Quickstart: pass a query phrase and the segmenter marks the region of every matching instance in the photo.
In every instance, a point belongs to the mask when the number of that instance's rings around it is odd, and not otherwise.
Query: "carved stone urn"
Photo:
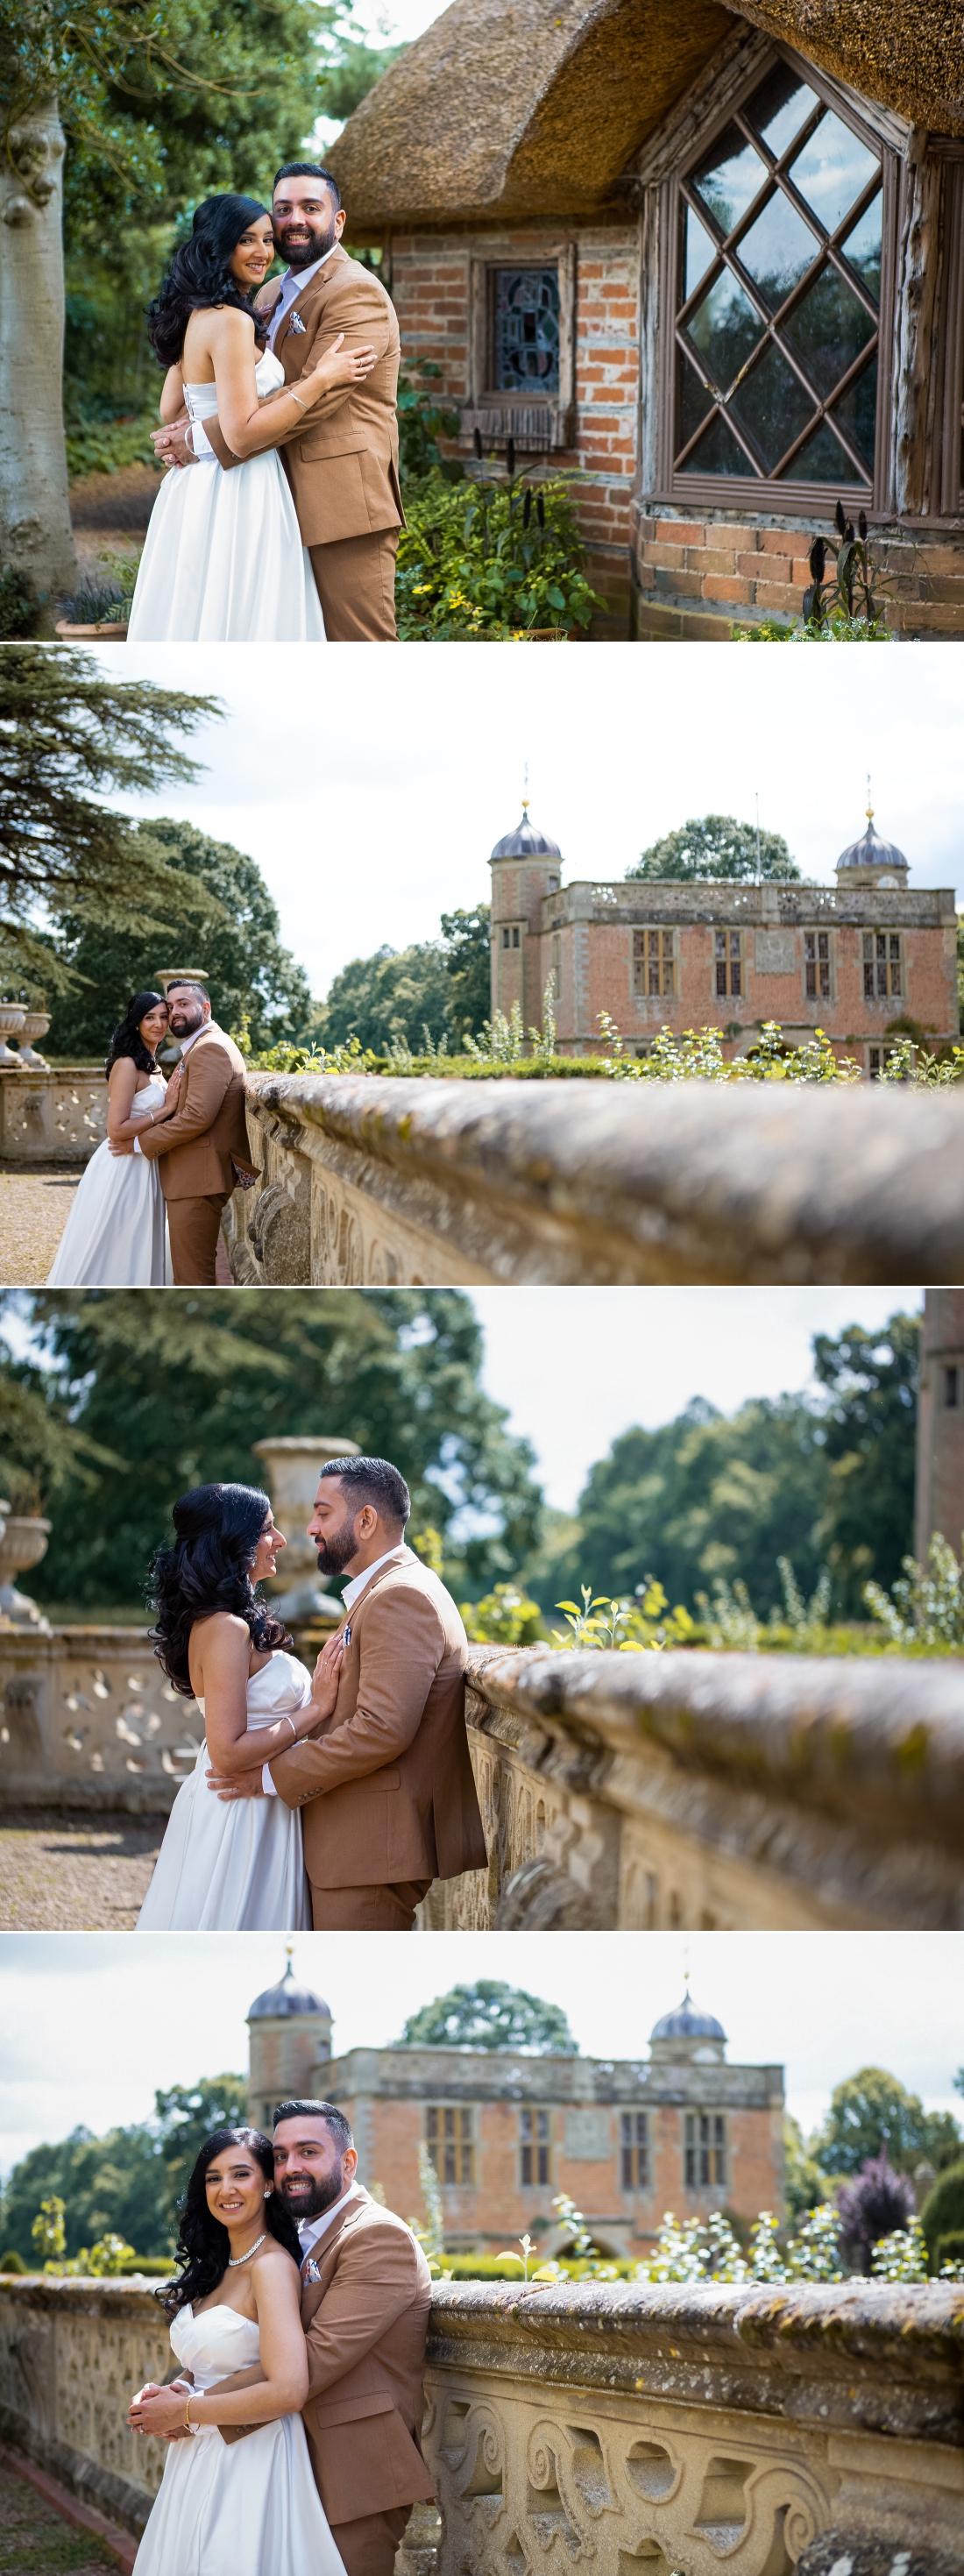
[[[50,1026],[50,1014],[42,1011],[25,1013],[19,1039],[19,1062],[28,1069],[48,1070],[47,1061],[35,1050],[34,1041],[45,1036]]]
[[[16,1589],[16,1575],[38,1564],[46,1553],[51,1526],[48,1520],[34,1516],[12,1515],[7,1518],[0,1546],[0,1611],[14,1626],[34,1628],[44,1633],[50,1633],[49,1624],[36,1603]]]
[[[275,1518],[287,1541],[271,1590],[277,1597],[278,1612],[290,1622],[322,1621],[333,1625],[342,1614],[337,1599],[325,1590],[317,1573],[317,1552],[305,1533],[312,1514],[320,1469],[328,1460],[358,1454],[358,1444],[346,1438],[319,1435],[270,1438],[254,1444],[253,1454],[263,1461]]]
[[[25,1010],[19,1005],[0,1004],[0,1066],[15,1068],[20,1067],[21,1057],[6,1043],[9,1036],[22,1030],[26,1016]]]

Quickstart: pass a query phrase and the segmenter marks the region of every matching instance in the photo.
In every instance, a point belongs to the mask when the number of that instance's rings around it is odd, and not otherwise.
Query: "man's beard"
[[[288,266],[295,272],[312,265],[320,259],[333,247],[336,237],[334,217],[323,229],[308,228],[308,238],[306,243],[295,242],[289,249],[285,235],[275,231],[275,244],[277,255],[286,261]]]
[[[333,1534],[317,1553],[318,1572],[327,1577],[338,1577],[355,1556],[357,1549],[357,1544],[351,1524],[347,1522],[341,1530]]]
[[[289,2182],[284,2178],[278,2187],[281,2195],[298,2221],[311,2219],[321,2215],[341,2196],[343,2186],[340,2175],[336,2172],[323,2179],[299,2176],[290,2178],[298,2187],[293,2192]]]

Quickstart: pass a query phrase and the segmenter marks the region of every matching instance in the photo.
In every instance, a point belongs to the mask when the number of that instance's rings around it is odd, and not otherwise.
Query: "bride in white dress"
[[[173,1284],[165,1206],[156,1161],[135,1154],[112,1154],[110,1142],[131,1142],[145,1121],[158,1124],[175,1112],[177,1083],[169,1088],[157,1064],[156,1051],[167,1035],[170,1011],[163,995],[145,990],[134,997],[113,1036],[105,1067],[108,1085],[107,1135],[85,1168],[47,1283],[51,1286],[160,1286]]]
[[[292,494],[280,460],[268,443],[296,425],[331,387],[362,381],[377,362],[374,348],[343,350],[341,334],[314,368],[284,392],[284,368],[271,351],[258,355],[257,334],[264,335],[268,322],[254,312],[250,299],[275,258],[271,215],[252,198],[234,195],[209,198],[196,210],[192,238],[177,251],[147,320],[154,351],[168,370],[159,406],[163,423],[215,416],[239,464],[225,472],[208,445],[194,465],[168,470],[152,512],[128,625],[128,641],[325,641],[324,623],[309,556],[302,543]]]
[[[342,1653],[341,1635],[326,1641],[312,1675],[291,1653],[283,1624],[255,1594],[255,1584],[274,1575],[278,1552],[286,1545],[263,1492],[238,1484],[215,1484],[191,1490],[174,1505],[175,1546],[159,1552],[152,1569],[157,1657],[175,1690],[198,1701],[206,1734],[191,1774],[178,1790],[137,1931],[298,1929],[311,1927],[310,1897],[303,1864],[301,1817],[278,1796],[222,1798],[209,1788],[208,1773],[236,1779],[315,1730],[334,1711]]]
[[[303,2576],[344,2576],[344,2568],[316,2489],[301,2412],[309,2384],[307,2349],[300,2319],[300,2249],[295,2220],[274,2188],[271,2143],[255,2129],[229,2128],[215,2132],[202,2148],[189,2181],[180,2226],[181,2273],[158,2295],[170,2318],[171,2347],[184,2375],[163,2387],[151,2382],[134,2397],[127,2420],[140,2435],[169,2438],[163,2478],[135,2561],[136,2576]],[[257,2385],[233,2387],[233,2377],[261,2364]]]

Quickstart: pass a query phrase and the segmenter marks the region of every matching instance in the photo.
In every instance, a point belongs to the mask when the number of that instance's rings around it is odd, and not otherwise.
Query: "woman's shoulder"
[[[250,2276],[254,2291],[270,2282],[272,2289],[280,2280],[282,2287],[289,2276],[296,2291],[301,2291],[298,2266],[292,2254],[274,2238],[269,2238],[251,2261]]]
[[[247,1651],[250,1641],[250,1633],[246,1621],[240,1614],[218,1609],[198,1616],[192,1624],[190,1635],[193,1641],[203,1629],[209,1639],[236,1639],[243,1642]]]

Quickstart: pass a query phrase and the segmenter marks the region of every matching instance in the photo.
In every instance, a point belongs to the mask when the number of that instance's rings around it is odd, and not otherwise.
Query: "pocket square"
[[[321,2278],[321,2273],[319,2268],[312,2258],[309,2258],[302,2268],[301,2277],[303,2284],[317,2283]]]
[[[292,334],[299,335],[305,335],[306,328],[299,314],[294,313],[289,324],[289,329]]]

